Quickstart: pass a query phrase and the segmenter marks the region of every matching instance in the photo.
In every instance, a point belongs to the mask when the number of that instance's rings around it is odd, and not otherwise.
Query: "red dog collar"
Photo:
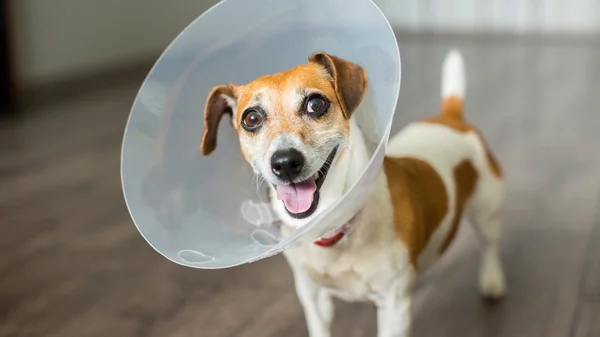
[[[313,242],[315,244],[322,247],[330,247],[338,243],[345,235],[345,231],[343,229],[339,229],[333,236],[326,238],[320,238]]]
[[[329,236],[325,238],[321,237],[317,239],[314,243],[315,244],[322,247],[330,247],[335,245],[344,237],[351,227],[353,220],[357,217],[360,212],[356,212],[358,213],[352,217],[349,221],[340,228],[336,230],[334,234]]]

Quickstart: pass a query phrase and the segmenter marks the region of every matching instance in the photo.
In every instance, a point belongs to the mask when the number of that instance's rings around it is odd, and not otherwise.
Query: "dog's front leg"
[[[412,290],[411,282],[405,282],[401,280],[395,283],[381,300],[376,303],[377,307],[378,337],[407,337],[411,336],[412,320],[411,306],[412,302],[411,296]]]
[[[304,311],[308,331],[310,337],[331,337],[330,329],[334,311],[333,302],[326,290],[316,284],[310,279],[300,270],[295,270],[294,275],[295,285],[297,294]]]

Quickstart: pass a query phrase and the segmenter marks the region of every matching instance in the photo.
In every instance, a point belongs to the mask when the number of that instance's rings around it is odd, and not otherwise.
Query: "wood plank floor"
[[[307,335],[302,313],[294,292],[290,272],[281,256],[229,270],[201,271],[177,266],[153,251],[137,232],[128,215],[121,192],[119,173],[120,139],[129,108],[143,76],[58,103],[36,107],[18,119],[0,124],[0,337],[109,337],[298,337]],[[488,306],[480,300],[475,284],[480,247],[469,226],[462,226],[459,239],[442,261],[419,280],[414,311],[416,337],[600,337],[600,154],[600,47],[595,45],[528,43],[518,40],[489,43],[464,39],[456,43],[463,49],[468,71],[467,117],[481,128],[502,162],[508,177],[508,201],[505,213],[506,230],[502,247],[510,295],[500,305]],[[440,63],[451,41],[427,40],[408,36],[400,38],[403,78],[395,130],[408,121],[438,112]],[[366,337],[375,335],[375,312],[369,304],[339,304],[334,329],[336,337]]]

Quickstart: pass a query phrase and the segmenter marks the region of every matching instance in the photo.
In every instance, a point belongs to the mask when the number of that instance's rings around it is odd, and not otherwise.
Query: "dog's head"
[[[349,137],[349,119],[362,100],[367,88],[367,77],[363,68],[356,64],[321,51],[310,56],[307,63],[282,72],[261,77],[245,85],[224,85],[214,87],[209,94],[205,109],[205,126],[201,144],[201,152],[206,156],[216,149],[218,124],[224,114],[229,114],[240,141],[242,153],[256,174],[260,174],[276,189],[278,197],[284,204],[289,215],[297,219],[304,219],[313,214],[319,205],[319,192],[336,157],[341,151],[340,147]]]

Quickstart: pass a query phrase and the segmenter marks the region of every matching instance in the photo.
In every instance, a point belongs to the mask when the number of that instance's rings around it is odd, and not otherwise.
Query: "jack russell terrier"
[[[304,311],[310,337],[329,337],[334,312],[332,296],[349,301],[372,301],[377,307],[378,337],[407,337],[411,330],[411,293],[415,278],[445,252],[455,237],[463,214],[468,218],[485,244],[480,268],[479,283],[482,296],[499,300],[505,293],[505,283],[499,249],[501,230],[501,212],[505,195],[501,168],[480,133],[464,119],[463,111],[466,83],[463,58],[458,50],[451,50],[445,58],[442,69],[440,114],[409,125],[390,139],[381,172],[370,195],[357,215],[347,224],[311,242],[288,249],[283,253],[292,270],[298,298]],[[360,65],[323,52],[311,55],[307,63],[282,72],[261,77],[245,85],[224,85],[214,87],[209,94],[205,110],[205,127],[201,142],[201,152],[206,156],[216,149],[217,129],[222,116],[228,113],[238,134],[243,155],[255,172],[269,182],[272,207],[283,220],[282,230],[285,236],[343,196],[359,177],[370,159],[364,137],[353,115],[360,106],[368,86],[366,73]]]

